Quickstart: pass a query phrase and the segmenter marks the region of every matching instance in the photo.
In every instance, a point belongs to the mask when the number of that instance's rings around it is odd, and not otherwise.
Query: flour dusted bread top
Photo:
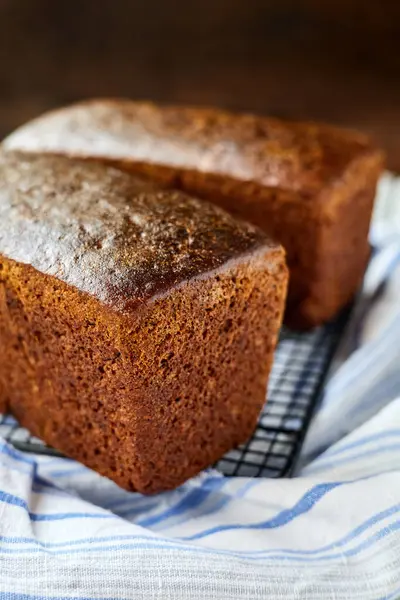
[[[250,254],[260,248],[275,250],[283,255],[283,251],[255,227],[236,221],[222,210],[206,202],[199,201],[179,192],[161,190],[152,184],[107,166],[50,155],[29,155],[3,151],[0,155],[0,254],[19,262],[29,264],[39,271],[57,278],[120,310],[129,308],[182,282],[219,268],[223,264],[244,254]]]
[[[217,109],[170,106],[160,106],[147,102],[99,99],[80,103],[46,114],[21,127],[4,142],[5,148],[36,152],[64,153],[79,157],[102,158],[135,164],[139,167],[143,163],[185,171],[191,171],[225,177],[240,181],[250,181],[257,185],[299,192],[305,197],[313,197],[325,186],[341,179],[349,165],[360,157],[376,152],[365,135],[321,124],[288,122],[246,114],[237,114]]]

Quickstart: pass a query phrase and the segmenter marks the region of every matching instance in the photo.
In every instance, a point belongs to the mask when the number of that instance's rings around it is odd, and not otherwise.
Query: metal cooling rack
[[[297,459],[314,410],[320,396],[324,381],[334,353],[346,323],[349,310],[336,320],[310,333],[294,333],[284,329],[281,334],[269,383],[268,400],[261,414],[257,428],[248,443],[226,454],[215,466],[225,475],[259,477],[281,477],[289,475],[293,469]],[[61,456],[59,452],[47,446],[24,429],[10,415],[0,416],[0,436],[19,450],[55,456]]]

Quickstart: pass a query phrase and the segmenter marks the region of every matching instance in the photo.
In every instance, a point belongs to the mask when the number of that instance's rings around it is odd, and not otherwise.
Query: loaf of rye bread
[[[4,142],[6,148],[35,152],[52,152],[89,159],[101,159],[124,169],[147,176],[167,186],[188,192],[217,204],[239,217],[258,225],[286,248],[290,275],[286,323],[294,328],[308,328],[328,320],[350,301],[360,284],[369,255],[368,232],[376,185],[382,166],[382,155],[364,135],[327,126],[308,123],[291,123],[244,114],[234,114],[218,110],[177,107],[162,107],[152,104],[118,100],[94,100],[71,106],[45,115],[19,129]]]
[[[266,386],[284,307],[287,273],[283,249],[255,227],[238,221],[216,206],[189,197],[181,192],[156,189],[153,184],[105,165],[53,156],[27,155],[9,152],[0,155],[0,411],[11,411],[23,425],[50,444],[129,489],[149,493],[176,487],[251,435],[265,399]]]

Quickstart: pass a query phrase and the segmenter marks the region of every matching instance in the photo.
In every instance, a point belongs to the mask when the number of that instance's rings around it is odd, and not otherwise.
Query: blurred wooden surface
[[[377,3],[365,0],[247,0],[135,1],[73,0],[67,1],[41,0],[0,0],[0,136],[5,135],[19,124],[49,108],[84,97],[104,95],[155,99],[160,101],[213,104],[296,118],[312,118],[360,128],[369,132],[387,149],[390,167],[400,171],[400,3],[384,0]]]

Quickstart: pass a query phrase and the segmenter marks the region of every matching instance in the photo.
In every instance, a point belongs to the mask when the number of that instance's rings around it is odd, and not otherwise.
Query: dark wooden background
[[[0,136],[5,135],[22,122],[51,107],[85,97],[102,95],[123,96],[200,104],[212,104],[298,118],[314,118],[357,127],[372,133],[387,150],[391,167],[400,170],[400,3],[395,0],[193,0],[185,1],[133,0],[0,0]]]

